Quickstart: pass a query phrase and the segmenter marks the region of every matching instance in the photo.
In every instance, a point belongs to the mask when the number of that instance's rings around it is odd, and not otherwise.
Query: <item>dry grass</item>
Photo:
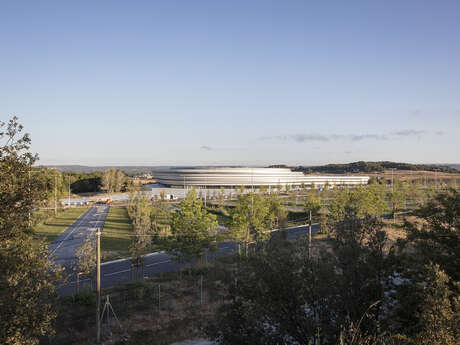
[[[139,282],[123,285],[103,291],[103,295],[109,294],[114,309],[121,322],[122,329],[118,328],[115,319],[111,321],[113,336],[109,336],[106,322],[103,330],[103,335],[104,344],[125,344],[129,345],[156,344],[170,344],[192,338],[203,337],[203,329],[214,316],[218,307],[222,304],[225,291],[222,279],[226,279],[224,272],[228,267],[232,267],[233,262],[226,257],[226,263],[219,261],[216,266],[193,270],[191,274],[168,273]],[[62,304],[57,326],[57,335],[51,340],[52,344],[74,345],[79,344],[94,344],[96,330],[94,324],[95,295],[87,293],[81,297],[64,299]],[[204,280],[204,304],[200,305],[200,277],[202,273]],[[161,313],[158,312],[158,284],[161,284]]]
[[[394,244],[398,239],[402,239],[406,238],[406,233],[402,227],[403,223],[402,219],[397,219],[395,223],[391,220],[384,220],[384,227],[383,229],[386,233],[391,244]]]

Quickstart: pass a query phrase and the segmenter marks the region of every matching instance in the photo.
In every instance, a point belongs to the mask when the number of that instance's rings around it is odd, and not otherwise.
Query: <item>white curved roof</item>
[[[301,172],[296,172],[286,168],[170,168],[172,169],[154,171],[153,176],[160,183],[166,185],[183,186],[227,186],[254,185],[258,186],[263,185],[284,185],[288,184],[292,185],[309,184],[314,183],[318,185],[327,183],[332,184],[367,184],[369,177],[365,176],[329,176],[305,175]]]

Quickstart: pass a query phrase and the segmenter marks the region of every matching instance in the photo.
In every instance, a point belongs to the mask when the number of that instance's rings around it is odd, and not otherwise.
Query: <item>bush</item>
[[[77,305],[85,305],[83,306],[95,305],[96,301],[96,297],[94,292],[92,291],[82,291],[77,294],[74,295],[71,302]]]

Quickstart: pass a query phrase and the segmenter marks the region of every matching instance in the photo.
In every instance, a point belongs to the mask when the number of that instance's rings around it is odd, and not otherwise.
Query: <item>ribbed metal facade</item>
[[[285,168],[186,168],[188,169],[175,168],[171,169],[154,171],[153,174],[155,179],[160,183],[169,186],[218,187],[223,186],[223,187],[254,186],[301,185],[303,183],[308,186],[313,183],[317,186],[329,183],[329,185],[362,185],[368,183],[369,176],[329,176],[305,175],[301,172],[295,172]]]

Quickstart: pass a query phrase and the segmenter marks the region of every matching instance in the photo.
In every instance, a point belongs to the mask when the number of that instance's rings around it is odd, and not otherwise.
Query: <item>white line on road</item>
[[[75,227],[58,245],[51,253],[50,255],[53,255],[57,249],[59,249],[63,242],[67,240],[67,239],[75,230],[79,228],[79,227],[75,222]],[[82,217],[77,220],[77,222],[80,221],[80,224],[90,213],[91,209],[89,210],[88,210],[86,214]],[[70,225],[73,226],[73,225],[74,224]]]
[[[101,263],[101,267],[102,266],[110,264],[117,263],[125,261],[129,261],[133,258],[131,257],[126,257],[128,258],[123,258],[110,261],[108,261]],[[166,252],[164,251],[160,251],[158,252],[154,252],[144,255],[144,258],[161,254],[163,254]]]
[[[106,276],[110,276],[126,272],[128,272],[132,269],[126,269],[128,270],[124,270],[116,272],[105,274],[103,275]]]
[[[163,261],[159,262],[146,265],[146,267],[148,267],[158,265],[164,263],[168,263],[172,261],[170,260],[165,260],[167,261]]]

